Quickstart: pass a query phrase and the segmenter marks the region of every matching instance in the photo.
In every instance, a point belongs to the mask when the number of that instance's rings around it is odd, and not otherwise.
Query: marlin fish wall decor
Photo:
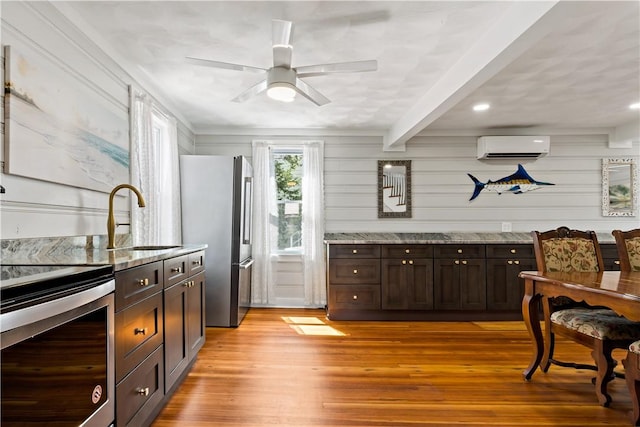
[[[494,191],[500,194],[507,191],[515,194],[519,194],[538,189],[542,186],[555,185],[551,183],[536,181],[530,176],[521,164],[518,164],[517,171],[513,174],[502,178],[496,181],[489,180],[485,183],[481,182],[471,174],[467,174],[473,181],[475,185],[473,194],[469,200],[471,201],[478,197],[481,191],[485,188],[490,191]]]

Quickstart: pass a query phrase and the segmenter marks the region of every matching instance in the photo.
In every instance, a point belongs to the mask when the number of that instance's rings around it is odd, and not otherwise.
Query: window
[[[271,157],[276,185],[277,218],[276,218],[278,234],[276,253],[302,253],[302,176],[303,160],[302,149],[273,149]]]

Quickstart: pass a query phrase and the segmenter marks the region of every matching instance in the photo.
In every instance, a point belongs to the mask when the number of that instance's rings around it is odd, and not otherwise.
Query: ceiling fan
[[[261,93],[266,90],[269,97],[284,102],[292,102],[297,92],[320,107],[331,101],[300,78],[336,73],[364,72],[377,70],[377,60],[371,60],[325,64],[319,64],[291,68],[292,52],[291,37],[293,26],[293,22],[281,20],[272,20],[273,66],[269,69],[191,57],[186,58],[188,62],[198,65],[234,70],[262,73],[266,73],[266,78],[243,92],[231,101],[242,102]]]

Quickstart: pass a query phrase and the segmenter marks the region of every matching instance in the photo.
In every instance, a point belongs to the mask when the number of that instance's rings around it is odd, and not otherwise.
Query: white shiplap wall
[[[130,74],[55,7],[47,2],[1,2],[2,58],[4,62],[4,46],[19,45],[29,46],[67,70],[119,109],[125,112],[129,110],[128,86],[132,84],[145,88],[144,83],[135,80]],[[13,238],[106,234],[106,221],[108,210],[108,194],[100,192],[2,173],[1,177],[6,193],[1,196],[1,235],[2,239]],[[193,153],[194,136],[190,128],[178,120],[179,150],[181,154]],[[115,197],[115,206],[117,221],[129,223],[130,202],[127,192],[121,192],[127,197]],[[3,165],[5,138],[3,133],[1,150]],[[117,233],[127,233],[127,227],[119,227]]]
[[[296,136],[294,132],[281,131],[277,137],[261,134],[233,135],[197,135],[196,140],[196,154],[251,155],[251,141],[255,139],[320,139],[325,141],[325,226],[327,232],[446,232],[450,231],[501,232],[503,222],[511,222],[513,231],[524,232],[554,228],[560,225],[606,232],[616,228],[634,228],[640,225],[639,217],[603,217],[601,213],[602,188],[601,181],[601,159],[607,157],[633,157],[640,160],[640,147],[637,142],[630,149],[608,149],[607,134],[565,135],[551,135],[551,154],[540,159],[520,161],[534,179],[556,184],[523,194],[497,194],[484,190],[474,202],[468,201],[473,191],[473,183],[466,173],[471,173],[483,182],[499,179],[516,171],[518,160],[476,160],[476,136],[418,136],[409,141],[405,152],[383,152],[381,136],[362,136],[310,135]],[[377,160],[412,160],[412,218],[395,219],[391,218],[377,219]]]

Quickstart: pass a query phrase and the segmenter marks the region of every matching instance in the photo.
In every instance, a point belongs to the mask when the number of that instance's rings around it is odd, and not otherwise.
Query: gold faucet
[[[114,215],[113,200],[115,195],[119,190],[123,188],[127,188],[134,192],[138,199],[138,207],[146,207],[145,202],[143,197],[139,190],[133,186],[128,184],[120,184],[113,189],[110,194],[109,199],[109,211],[107,223],[108,241],[107,249],[115,249],[115,230],[117,225],[115,219]]]

